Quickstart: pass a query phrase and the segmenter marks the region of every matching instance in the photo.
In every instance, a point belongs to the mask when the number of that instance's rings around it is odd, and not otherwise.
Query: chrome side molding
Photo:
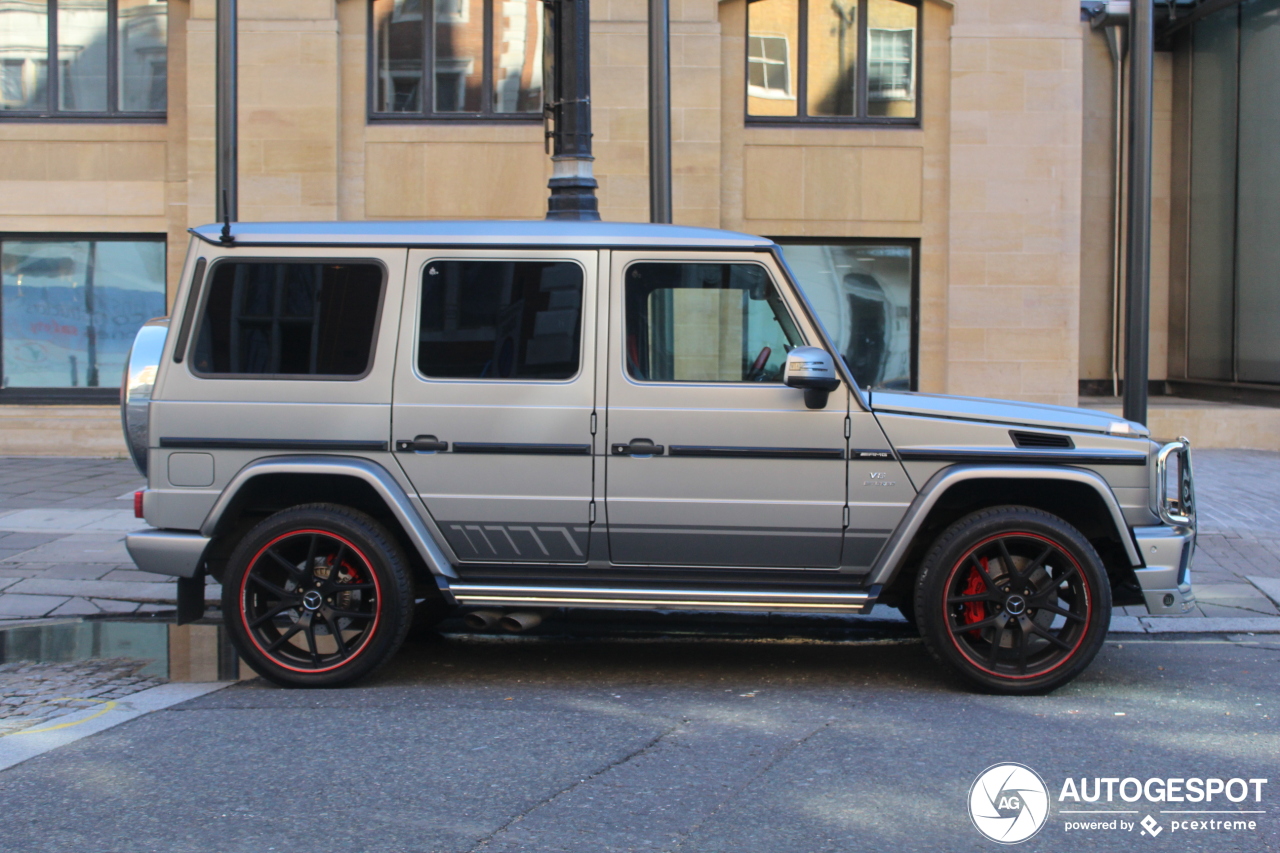
[[[588,608],[759,611],[867,613],[878,596],[879,587],[857,591],[795,592],[693,589],[558,587],[518,585],[461,584],[454,582],[448,588],[460,605],[497,606],[548,606]]]

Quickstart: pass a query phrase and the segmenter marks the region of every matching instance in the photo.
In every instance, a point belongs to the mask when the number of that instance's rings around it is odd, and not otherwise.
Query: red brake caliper
[[[964,602],[960,606],[960,616],[962,624],[975,624],[987,618],[986,603],[981,601]],[[960,592],[962,596],[980,595],[987,591],[986,585],[977,569],[972,567]],[[988,558],[981,558],[979,562],[981,563],[984,571],[988,568]],[[970,631],[971,636],[978,637],[978,631]]]

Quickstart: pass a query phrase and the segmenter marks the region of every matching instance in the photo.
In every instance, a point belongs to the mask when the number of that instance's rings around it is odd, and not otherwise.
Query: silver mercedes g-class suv
[[[335,686],[364,677],[396,652],[414,620],[429,624],[455,611],[527,625],[531,614],[562,608],[591,608],[865,614],[877,602],[901,609],[938,660],[979,688],[1010,693],[1049,691],[1078,675],[1101,648],[1114,605],[1145,604],[1149,613],[1177,614],[1194,606],[1188,570],[1196,538],[1189,442],[1155,444],[1141,425],[1079,409],[860,388],[771,240],[724,231],[638,224],[552,222],[255,223],[195,228],[172,315],[144,326],[133,345],[122,395],[124,428],[133,459],[149,481],[139,503],[149,528],[127,536],[139,568],[178,577],[180,619],[202,615],[206,574],[220,581],[225,624],[244,660],[264,677],[287,686]]]

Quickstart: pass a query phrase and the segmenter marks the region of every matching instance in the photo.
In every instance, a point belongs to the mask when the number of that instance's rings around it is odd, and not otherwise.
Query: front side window
[[[167,2],[163,0],[3,0],[0,4],[0,117],[57,117],[62,118],[163,117],[167,107]]]
[[[3,388],[119,388],[127,355],[137,331],[147,320],[165,314],[165,243],[163,239],[34,239],[18,236],[0,238],[0,313],[3,317]]]
[[[269,377],[359,377],[369,369],[383,289],[384,269],[376,263],[356,262],[225,261],[214,266],[190,363],[197,374]]]
[[[916,0],[748,0],[747,113],[749,119],[831,122],[914,123],[918,117],[917,95],[920,3]]]
[[[787,263],[804,295],[861,387],[876,389],[914,390],[917,324],[914,309],[917,303],[916,248],[914,241],[822,241],[794,242],[779,237]]]
[[[636,263],[627,268],[625,282],[626,318],[625,360],[628,374],[636,380],[665,382],[780,382],[787,351],[803,342],[766,269],[750,263]]]
[[[541,0],[371,0],[370,52],[372,65],[371,114],[377,118],[488,118],[539,119],[542,111],[542,59],[543,7]]]
[[[420,374],[432,378],[487,380],[565,380],[578,374],[582,331],[583,268],[565,261],[500,261],[442,260],[430,262],[424,269],[419,334],[418,363]]]

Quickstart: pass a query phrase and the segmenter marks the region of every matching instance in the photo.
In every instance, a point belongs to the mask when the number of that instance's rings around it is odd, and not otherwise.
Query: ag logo
[[[1049,809],[1049,797],[1046,785],[1036,772],[1021,764],[1004,763],[991,766],[976,778],[969,792],[968,807],[973,825],[988,839],[1004,844],[1020,843],[1034,836],[1045,825]]]

